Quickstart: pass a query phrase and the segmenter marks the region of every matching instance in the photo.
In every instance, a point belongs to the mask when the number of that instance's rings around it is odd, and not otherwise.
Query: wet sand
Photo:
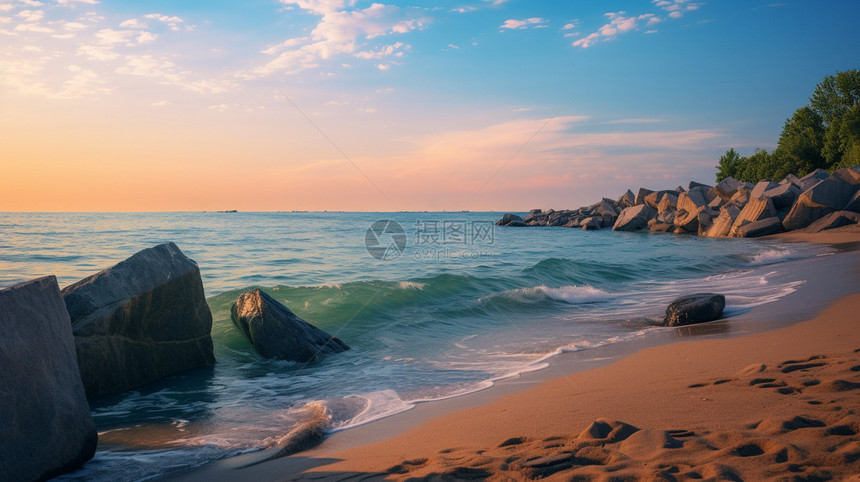
[[[494,388],[456,399],[423,404],[409,412],[334,434],[314,450],[244,468],[240,468],[269,455],[264,452],[226,460],[171,477],[183,480],[342,480],[427,478],[435,481],[464,479],[519,480],[548,477],[555,480],[846,480],[860,473],[860,263],[860,229],[854,226],[812,235],[791,233],[775,237],[779,240],[829,243],[842,252],[797,264],[807,282],[794,294],[734,318],[699,326],[667,330],[640,346],[615,346],[559,356],[548,369],[497,384]]]

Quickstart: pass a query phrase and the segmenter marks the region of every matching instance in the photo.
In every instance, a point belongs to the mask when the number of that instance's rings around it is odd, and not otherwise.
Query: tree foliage
[[[717,182],[730,176],[742,181],[753,182],[763,179],[779,180],[790,174],[801,176],[817,168],[832,170],[843,167],[849,167],[860,164],[860,70],[849,70],[826,76],[816,87],[807,106],[802,107],[786,120],[778,142],[778,148],[771,153],[759,148],[750,157],[742,157],[732,148],[721,157],[717,169]]]

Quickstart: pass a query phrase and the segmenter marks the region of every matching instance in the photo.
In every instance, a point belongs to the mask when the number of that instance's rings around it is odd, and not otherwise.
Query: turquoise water
[[[648,336],[672,298],[693,292],[714,291],[726,294],[729,315],[792,293],[804,279],[775,282],[781,263],[822,254],[825,248],[798,244],[552,228],[509,228],[492,226],[502,213],[0,213],[0,286],[55,273],[62,287],[111,265],[144,248],[171,240],[199,264],[214,319],[215,367],[170,377],[133,391],[91,402],[102,441],[96,458],[71,478],[106,480],[139,480],[276,444],[305,414],[303,406],[322,403],[332,415],[330,430],[340,430],[411,408],[417,403],[464,394],[490,386],[496,380],[543,367],[552,355]],[[309,364],[267,360],[258,356],[229,320],[229,309],[240,293],[252,287],[261,287],[302,317],[344,340],[353,350]]]

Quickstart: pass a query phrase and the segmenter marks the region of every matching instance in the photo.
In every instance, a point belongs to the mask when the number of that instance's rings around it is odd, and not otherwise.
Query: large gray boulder
[[[506,226],[519,227],[526,226],[523,219],[519,216],[515,214],[510,213],[506,213],[495,225]]]
[[[780,186],[780,184],[769,180],[763,180],[756,183],[749,195],[752,198],[756,198],[764,196],[764,193],[772,189],[776,188]]]
[[[842,209],[846,211],[860,212],[860,191],[858,191],[849,201],[847,205]]]
[[[738,230],[745,225],[750,223],[769,218],[777,217],[777,212],[774,207],[771,199],[766,197],[758,197],[750,200],[739,213],[734,222],[729,234],[731,236],[739,236]]]
[[[327,354],[338,353],[349,349],[349,346],[337,338],[301,319],[285,306],[261,290],[256,289],[242,294],[232,308],[231,317],[234,324],[249,340],[257,351],[264,357],[301,362],[309,362]]]
[[[799,188],[794,184],[789,182],[777,186],[764,192],[763,195],[771,199],[776,210],[789,208],[794,204],[801,192]]]
[[[655,217],[656,213],[655,209],[645,204],[638,204],[636,206],[625,208],[619,215],[613,227],[613,231],[634,231],[646,228],[649,220]]]
[[[836,211],[815,221],[806,228],[805,229],[806,232],[815,233],[825,230],[844,226],[860,222],[860,213],[849,211]]]
[[[211,336],[212,318],[205,296],[198,266],[183,254],[175,244],[167,243],[143,250],[112,267],[95,274],[61,290],[71,319],[81,376],[88,397],[121,392],[183,370],[215,365]]]
[[[71,324],[55,276],[49,276],[16,285],[0,290],[0,413],[0,480],[17,481],[43,480],[74,470],[93,457],[97,443],[97,433],[78,370]]]
[[[859,172],[853,168],[843,168],[835,170],[832,174],[832,176],[837,178],[850,184],[856,186],[860,186],[860,172]],[[855,166],[855,168],[860,167],[860,166]]]
[[[714,189],[718,195],[727,201],[741,188],[752,189],[751,184],[737,180],[732,177],[728,177],[714,186]]]
[[[744,225],[738,228],[734,236],[748,238],[759,237],[779,233],[784,231],[782,224],[779,218],[775,216],[773,217],[765,218]]]
[[[664,320],[664,326],[680,326],[711,321],[719,319],[725,307],[725,295],[709,293],[696,293],[675,300],[668,306]]]
[[[802,193],[782,222],[786,231],[805,228],[816,220],[832,212],[844,209],[859,188],[834,176],[832,176],[819,182]]]
[[[709,237],[727,237],[735,221],[741,210],[738,206],[732,203],[728,203],[720,208],[720,213],[713,221],[711,226],[703,232],[703,235]]]
[[[649,195],[653,193],[654,191],[644,188],[640,188],[637,193],[635,199],[634,205],[640,205],[645,203],[645,198]]]
[[[619,211],[625,208],[635,206],[635,196],[633,192],[628,189],[625,193],[620,196],[615,202],[615,206]]]

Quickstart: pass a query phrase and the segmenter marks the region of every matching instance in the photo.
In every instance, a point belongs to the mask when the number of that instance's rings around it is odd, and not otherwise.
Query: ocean
[[[514,228],[493,226],[503,213],[477,212],[409,212],[387,213],[321,212],[197,212],[193,213],[0,213],[0,287],[54,273],[63,287],[118,262],[144,248],[172,240],[199,265],[212,314],[216,367],[175,375],[129,392],[90,401],[101,439],[97,455],[80,471],[61,478],[73,480],[143,480],[274,445],[319,406],[331,416],[329,431],[344,430],[439,399],[454,397],[487,388],[496,381],[545,367],[552,356],[643,338],[667,328],[657,326],[669,302],[681,295],[704,291],[724,293],[729,317],[793,293],[804,281],[801,274],[789,279],[777,275],[786,262],[830,254],[829,248],[799,243],[597,231],[550,227]],[[345,341],[353,349],[310,364],[262,359],[230,322],[230,308],[240,293],[258,286],[303,318]]]

